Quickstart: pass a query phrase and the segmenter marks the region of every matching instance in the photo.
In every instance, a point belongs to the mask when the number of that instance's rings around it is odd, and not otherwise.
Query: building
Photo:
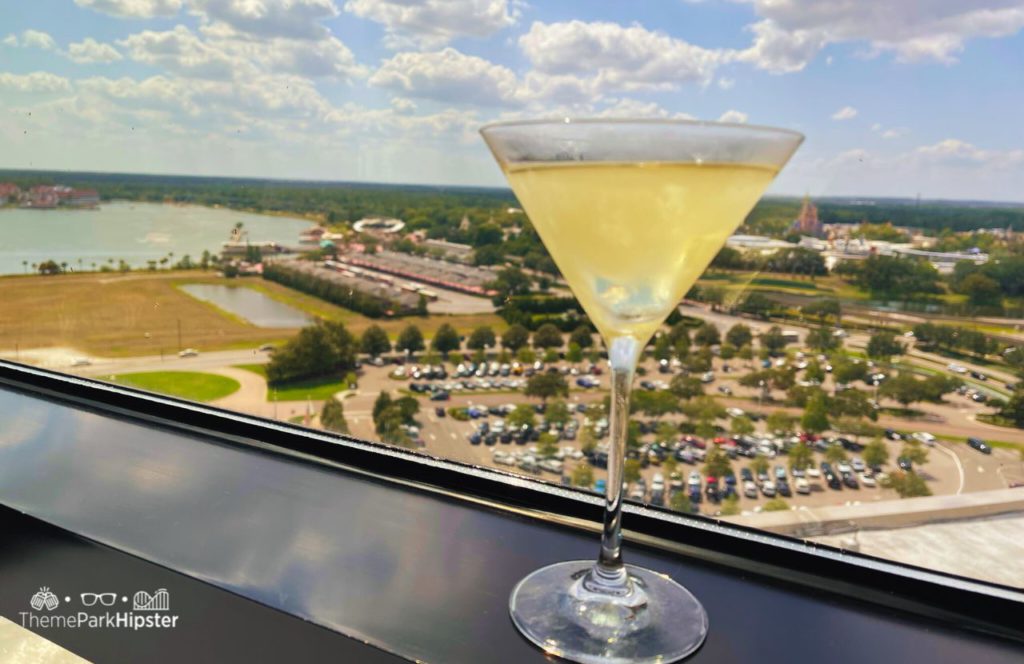
[[[20,188],[16,185],[12,183],[0,183],[0,205],[5,205],[17,201],[20,196]]]
[[[427,239],[422,242],[422,246],[441,252],[445,259],[463,263],[471,263],[473,258],[474,250],[472,246],[438,239]]]
[[[72,207],[85,208],[94,208],[98,206],[100,201],[99,195],[97,191],[93,189],[74,189],[66,196],[65,200],[66,204]]]
[[[354,223],[353,227],[356,232],[364,232],[372,234],[384,235],[388,235],[396,233],[402,230],[405,226],[405,222],[401,220],[393,218],[375,217],[367,217]]]
[[[796,247],[792,243],[764,236],[736,234],[729,237],[726,241],[726,246],[744,252],[751,252],[768,255],[782,249],[786,249]]]
[[[823,228],[818,216],[818,209],[811,201],[809,196],[805,196],[799,216],[794,221],[792,227],[793,231],[805,236],[820,237],[823,233]]]
[[[957,262],[970,261],[980,264],[986,263],[989,258],[988,254],[982,252],[976,248],[965,252],[939,252],[916,249],[897,245],[893,245],[893,255],[921,258],[928,260],[940,274],[951,274]]]

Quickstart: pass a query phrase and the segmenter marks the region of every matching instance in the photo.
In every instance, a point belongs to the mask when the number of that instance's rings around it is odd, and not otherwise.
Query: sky
[[[550,117],[659,117],[750,122],[803,131],[807,141],[771,188],[771,193],[820,196],[887,196],[1024,201],[1024,0],[260,0],[37,0],[6,3],[0,23],[0,168],[49,169],[490,186],[505,184],[476,130],[487,121]]]

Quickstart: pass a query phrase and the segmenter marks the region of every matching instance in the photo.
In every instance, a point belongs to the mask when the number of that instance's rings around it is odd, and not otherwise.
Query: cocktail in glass
[[[604,527],[598,561],[560,562],[538,570],[523,579],[511,593],[510,610],[514,623],[527,638],[548,652],[578,662],[606,664],[613,662],[670,662],[684,657],[700,647],[709,628],[706,613],[696,597],[666,575],[622,563],[621,528],[624,459],[631,383],[641,351],[804,139],[800,134],[786,130],[738,124],[651,120],[568,120],[501,123],[480,130],[539,235],[608,348],[612,385]]]

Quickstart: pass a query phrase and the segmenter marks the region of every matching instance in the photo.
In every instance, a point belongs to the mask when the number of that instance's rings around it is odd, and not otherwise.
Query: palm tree
[[[22,261],[23,269],[24,270],[26,274],[27,273],[28,263],[27,259]]]

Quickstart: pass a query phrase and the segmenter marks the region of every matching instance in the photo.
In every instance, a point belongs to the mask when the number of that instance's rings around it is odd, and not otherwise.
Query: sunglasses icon
[[[98,602],[102,605],[108,607],[113,606],[117,598],[117,593],[103,593],[99,594],[93,593],[81,593],[80,598],[84,606],[90,607],[94,605]]]

